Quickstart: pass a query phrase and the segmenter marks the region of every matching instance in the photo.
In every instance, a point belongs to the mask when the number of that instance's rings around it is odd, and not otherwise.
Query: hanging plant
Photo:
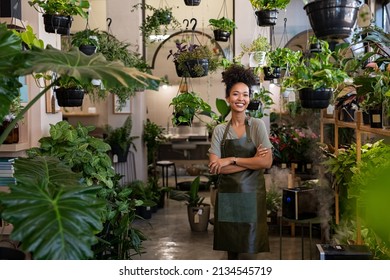
[[[147,10],[151,12],[151,15],[146,15],[146,17],[139,29],[140,29],[145,39],[145,41],[149,41],[154,42],[150,38],[151,35],[166,35],[167,31],[171,29],[175,30],[181,27],[181,25],[178,21],[173,15],[172,8],[167,6],[163,7],[156,8],[150,5],[142,3],[139,3],[133,6],[132,12],[139,8],[145,11]]]
[[[290,0],[249,0],[251,4],[255,11],[255,14],[257,18],[257,24],[260,26],[272,26],[276,24],[279,9],[285,9],[290,2]]]
[[[209,24],[214,32],[214,36],[216,41],[220,41],[227,42],[231,34],[237,27],[235,23],[235,22],[230,19],[223,17],[222,17],[218,19],[211,18],[213,19],[209,19]]]
[[[201,0],[184,0],[186,6],[199,6],[201,2]]]

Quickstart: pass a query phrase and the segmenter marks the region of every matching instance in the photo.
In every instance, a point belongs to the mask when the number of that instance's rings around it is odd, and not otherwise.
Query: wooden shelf
[[[18,152],[26,150],[30,148],[30,146],[28,142],[23,142],[25,143],[8,144],[4,144],[0,145],[0,152]]]
[[[63,117],[95,117],[99,115],[98,113],[85,113],[81,112],[79,113],[63,113]]]

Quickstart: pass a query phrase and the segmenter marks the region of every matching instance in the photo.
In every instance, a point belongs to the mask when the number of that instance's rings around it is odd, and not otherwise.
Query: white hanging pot
[[[294,93],[294,89],[292,88],[286,88],[283,92],[283,94],[282,92],[284,98],[288,98],[290,94],[290,93]]]
[[[256,67],[265,65],[266,56],[266,52],[260,51],[262,52],[251,52],[249,55],[249,67]]]

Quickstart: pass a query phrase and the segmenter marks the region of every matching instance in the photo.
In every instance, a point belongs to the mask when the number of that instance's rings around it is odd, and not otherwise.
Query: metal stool
[[[162,183],[163,187],[167,187],[168,185],[168,169],[171,165],[172,166],[174,167],[175,185],[175,189],[177,186],[177,176],[175,163],[170,161],[157,161],[156,164],[157,166],[161,166],[162,170]]]

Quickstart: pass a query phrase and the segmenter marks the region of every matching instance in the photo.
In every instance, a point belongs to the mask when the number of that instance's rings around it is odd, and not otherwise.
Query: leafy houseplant
[[[274,78],[280,78],[276,74],[281,72],[281,70],[285,70],[288,75],[288,69],[292,66],[298,64],[302,56],[302,52],[294,51],[289,48],[281,48],[279,47],[267,53],[266,58],[266,66],[263,67],[264,74],[269,76],[273,79]]]
[[[88,259],[93,257],[92,245],[98,241],[95,234],[102,229],[101,217],[104,207],[104,202],[97,198],[98,187],[94,186],[87,187],[80,179],[80,174],[73,171],[57,158],[42,156],[31,158],[17,158],[14,163],[16,184],[10,186],[10,193],[0,193],[0,201],[3,206],[1,215],[3,219],[13,224],[13,230],[10,238],[21,242],[21,249],[27,252],[31,252],[34,259],[52,260],[57,259]]]
[[[85,18],[89,17],[87,12],[90,6],[89,0],[32,0],[28,1],[29,5],[39,12],[43,14],[45,26],[45,31],[51,33],[65,34],[69,34],[70,29],[72,22],[72,16],[80,15],[81,17]]]
[[[172,190],[170,193],[170,198],[179,201],[185,201],[187,205],[187,210],[190,226],[192,231],[207,231],[208,224],[210,215],[210,204],[203,204],[204,197],[199,196],[200,176],[197,176],[191,183],[190,190],[185,192],[177,190]]]
[[[271,26],[276,24],[278,13],[278,9],[285,9],[290,2],[290,0],[249,0],[254,10],[257,17],[257,24],[260,26]]]
[[[195,44],[187,44],[186,42],[182,42],[176,41],[176,51],[170,50],[167,59],[171,58],[175,64],[177,73],[179,77],[201,77],[205,76],[210,72],[214,72],[218,68],[219,62],[219,56],[212,51],[210,49],[208,46],[199,45]]]
[[[231,34],[237,27],[235,23],[235,22],[228,18],[222,17],[218,19],[213,18],[209,19],[209,24],[214,32],[214,36],[216,41],[220,41],[227,42]]]
[[[83,30],[79,31],[72,35],[71,44],[76,47],[78,47],[81,51],[87,55],[90,55],[96,52],[97,49],[99,44],[98,39],[98,33],[97,29],[92,30],[87,28]]]
[[[104,141],[111,146],[111,152],[113,156],[117,154],[118,162],[126,162],[129,148],[133,147],[136,151],[136,147],[133,141],[140,137],[136,136],[131,136],[132,124],[132,118],[130,114],[121,127],[113,128],[112,126],[108,125],[105,126],[105,135]]]
[[[264,111],[271,108],[271,105],[275,104],[274,103],[272,97],[271,98],[272,93],[264,87],[260,87],[258,91],[254,91],[254,92],[247,109],[250,116],[257,118],[262,118],[263,116],[267,116],[267,113]]]
[[[171,100],[170,106],[172,106],[174,111],[173,113],[172,122],[174,126],[183,125],[187,125],[191,126],[193,121],[193,117],[198,117],[198,114],[206,112],[211,112],[211,106],[200,97],[197,93],[193,92],[188,92],[188,91],[179,94]]]
[[[165,35],[170,27],[173,30],[178,28],[182,25],[178,21],[173,15],[171,7],[162,7],[156,8],[150,5],[143,3],[138,3],[132,7],[132,11],[138,8],[140,8],[145,11],[148,10],[153,14],[147,15],[144,21],[140,27],[145,41],[149,41],[152,34],[157,35]]]
[[[312,53],[308,56],[304,56],[300,63],[290,69],[290,76],[286,77],[282,82],[283,87],[288,88],[294,88],[299,90],[300,101],[303,108],[326,108],[329,104],[333,91],[337,90],[344,82],[349,77],[347,73],[337,65],[333,59],[334,51],[330,51],[328,42],[322,40],[321,48],[321,52]],[[305,97],[309,97],[308,101]]]
[[[260,36],[255,39],[248,45],[246,45],[242,43],[241,46],[242,49],[238,56],[235,59],[235,61],[240,61],[245,54],[249,55],[249,66],[252,67],[256,67],[261,66],[265,64],[266,52],[270,51],[271,47],[270,43],[269,43],[267,38],[263,36]]]

